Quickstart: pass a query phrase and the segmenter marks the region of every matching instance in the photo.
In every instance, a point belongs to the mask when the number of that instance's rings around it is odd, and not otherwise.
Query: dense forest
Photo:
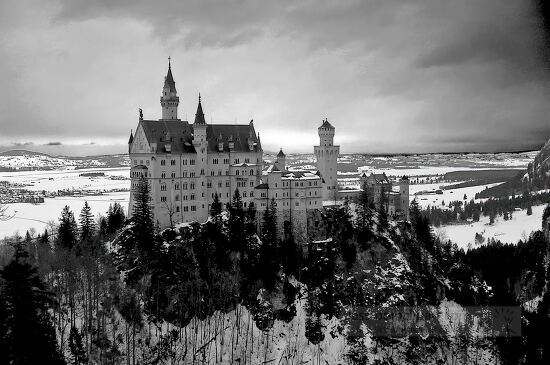
[[[56,228],[34,236],[14,237],[2,246],[0,268],[0,363],[119,364],[242,363],[310,364],[497,363],[515,359],[522,363],[546,363],[549,347],[539,335],[546,324],[548,264],[548,243],[545,235],[535,231],[527,241],[510,246],[497,243],[466,252],[433,236],[430,220],[413,201],[410,221],[397,221],[375,209],[365,192],[357,201],[324,210],[314,239],[299,243],[290,235],[281,235],[277,228],[277,210],[274,203],[261,216],[251,209],[244,210],[238,189],[227,212],[222,212],[218,199],[214,198],[210,220],[160,230],[155,224],[150,207],[148,185],[140,183],[131,220],[126,218],[119,204],[112,206],[105,217],[94,220],[86,203],[77,219],[67,206],[62,212]],[[538,303],[538,307],[523,315],[523,337],[478,336],[484,324],[474,321],[482,307]],[[403,308],[413,308],[417,321],[407,322]],[[450,307],[460,312],[460,320],[450,321]]]

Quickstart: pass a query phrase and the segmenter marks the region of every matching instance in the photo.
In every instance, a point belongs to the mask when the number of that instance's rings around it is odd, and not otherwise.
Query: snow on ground
[[[11,236],[17,232],[23,236],[28,229],[33,228],[40,234],[48,225],[48,222],[53,220],[56,224],[62,210],[66,204],[72,209],[76,220],[86,200],[90,206],[93,214],[97,217],[99,214],[106,215],[109,205],[115,202],[119,202],[127,213],[129,198],[129,192],[120,192],[118,193],[108,193],[103,195],[91,196],[76,196],[52,198],[46,198],[44,204],[15,203],[8,206],[7,215],[13,215],[12,219],[5,221],[0,221],[0,239],[6,236]]]
[[[479,222],[474,222],[469,224],[453,225],[443,226],[435,229],[435,233],[455,243],[462,248],[467,249],[469,245],[475,248],[475,236],[476,232],[482,234],[485,239],[484,244],[488,239],[493,238],[505,243],[516,243],[520,240],[528,237],[530,233],[541,228],[542,217],[545,205],[533,206],[533,213],[530,217],[526,214],[526,210],[517,211],[513,212],[512,220],[505,221],[501,216],[497,217],[493,225],[489,225],[489,217],[482,216]]]
[[[443,194],[437,194],[429,193],[414,195],[417,193],[424,191],[430,191],[438,189],[441,186],[456,184],[456,182],[451,183],[442,183],[426,184],[410,185],[410,201],[414,200],[416,196],[417,201],[422,208],[426,208],[428,206],[442,207],[442,202],[445,202],[446,207],[452,201],[463,201],[464,195],[466,195],[468,202],[474,198],[476,193],[479,193],[487,187],[499,185],[500,183],[453,189],[449,190],[442,190]]]
[[[410,168],[374,168],[370,166],[364,166],[357,168],[361,173],[365,172],[370,175],[372,173],[379,174],[384,173],[390,177],[399,177],[404,176],[415,177],[419,177],[443,175],[449,172],[458,171],[467,171],[490,170],[500,170],[506,168],[500,165],[496,165],[493,167],[481,167],[477,168],[450,166],[430,166],[422,167],[422,166]]]
[[[0,172],[0,181],[7,181],[11,183],[24,184],[24,189],[35,191],[53,191],[69,189],[98,190],[128,189],[130,185],[129,180],[121,179],[123,177],[129,178],[129,168],[125,167],[121,168],[96,168],[72,170],[29,171],[7,172]],[[78,176],[83,173],[104,173],[105,177],[86,177]],[[110,178],[115,176],[115,179]]]

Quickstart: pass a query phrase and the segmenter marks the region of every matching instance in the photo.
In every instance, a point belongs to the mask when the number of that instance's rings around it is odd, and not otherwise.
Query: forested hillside
[[[413,203],[410,222],[396,222],[370,206],[368,196],[363,196],[356,202],[323,211],[321,225],[314,240],[297,243],[292,236],[279,237],[275,224],[277,212],[274,204],[261,216],[243,208],[239,193],[235,192],[229,212],[222,212],[218,203],[213,204],[212,216],[207,222],[182,225],[161,231],[155,227],[149,204],[147,184],[141,184],[132,220],[125,220],[119,205],[111,208],[106,217],[94,222],[86,205],[77,220],[68,208],[63,211],[56,230],[36,237],[13,238],[9,251],[5,245],[1,255],[8,259],[1,272],[0,341],[0,363],[35,363],[37,358],[72,364],[159,364],[202,363],[280,364],[451,363],[501,363],[504,347],[494,338],[480,336],[486,329],[484,324],[474,320],[480,314],[467,308],[498,304],[506,292],[521,303],[522,284],[528,282],[534,289],[528,292],[529,299],[542,293],[542,283],[547,276],[542,261],[526,261],[520,270],[533,270],[536,280],[518,280],[513,292],[494,284],[500,278],[487,269],[473,253],[466,253],[450,243],[437,241],[431,232],[430,223]],[[545,238],[537,236],[524,244],[539,255],[548,248]],[[43,344],[27,358],[29,338]],[[520,342],[515,349],[517,355],[527,351]],[[407,316],[407,308],[414,311],[414,320]]]
[[[478,194],[479,198],[494,198],[510,196],[516,194],[521,194],[526,191],[530,192],[550,188],[550,139],[541,149],[532,162],[528,165],[527,170],[518,174],[504,183],[484,190]]]

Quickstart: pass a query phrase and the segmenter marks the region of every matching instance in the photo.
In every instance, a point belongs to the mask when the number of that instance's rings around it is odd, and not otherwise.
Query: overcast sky
[[[161,112],[159,101],[169,55],[180,99],[179,116],[193,121],[199,91],[208,123],[247,123],[253,118],[266,151],[282,147],[289,152],[310,152],[317,141],[317,128],[325,116],[336,128],[336,141],[344,152],[389,153],[413,152],[492,151],[536,149],[550,138],[548,45],[541,11],[533,0],[471,0],[289,1],[227,0],[223,1],[67,0],[0,0],[0,145],[3,149],[16,147],[74,155],[125,152],[128,135],[137,126],[139,106],[147,119],[159,119]]]

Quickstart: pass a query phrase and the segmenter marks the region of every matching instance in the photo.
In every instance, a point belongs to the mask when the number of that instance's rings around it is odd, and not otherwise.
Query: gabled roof
[[[233,147],[232,151],[239,152],[257,152],[262,150],[260,141],[255,132],[253,123],[246,125],[224,124],[207,124],[206,133],[207,131],[208,151],[217,152],[219,151],[219,143],[223,143],[223,151],[229,151],[229,142],[233,143]],[[249,141],[253,147],[251,151],[249,147]]]
[[[370,177],[373,178],[376,183],[390,183],[390,182],[385,173],[380,174],[376,174],[372,173]]]
[[[129,138],[128,144],[131,144],[133,141],[133,137],[134,139],[133,134],[133,133],[132,130]]]
[[[282,147],[277,155],[277,157],[286,157],[286,156],[283,151],[282,149]]]
[[[164,152],[164,146],[169,144],[172,153],[196,153],[195,149],[192,143],[193,128],[188,122],[179,120],[143,120],[139,122],[142,127],[149,144],[153,143],[157,143],[157,151],[160,153]]]

